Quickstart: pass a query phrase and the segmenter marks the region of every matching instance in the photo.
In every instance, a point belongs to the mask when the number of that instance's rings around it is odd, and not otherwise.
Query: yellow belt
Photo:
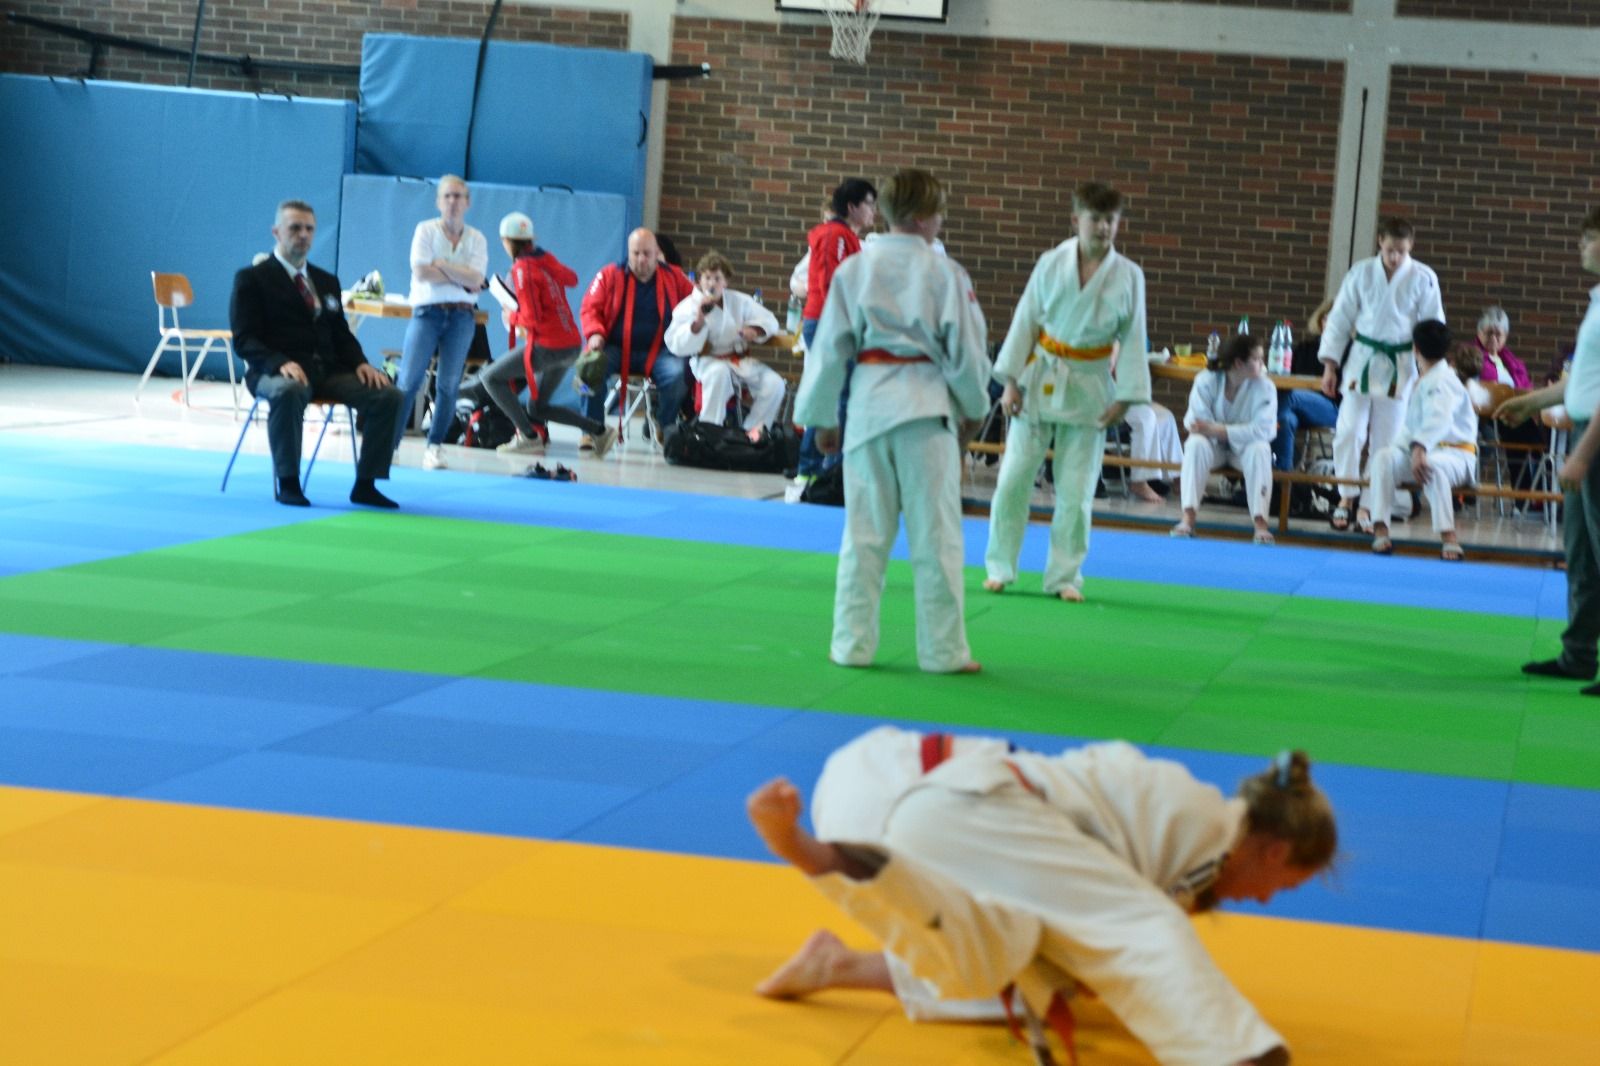
[[[1050,354],[1058,357],[1080,361],[1096,361],[1109,358],[1114,350],[1114,346],[1110,344],[1088,348],[1077,348],[1060,341],[1041,331],[1037,342],[1038,346]]]
[[[1466,451],[1476,454],[1477,450],[1477,446],[1471,443],[1449,442],[1440,442],[1440,446]]]

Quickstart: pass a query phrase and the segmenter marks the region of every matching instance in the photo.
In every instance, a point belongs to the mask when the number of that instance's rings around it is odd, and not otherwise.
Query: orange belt
[[[1088,348],[1077,348],[1060,341],[1041,331],[1036,344],[1050,354],[1058,357],[1080,361],[1096,361],[1109,358],[1114,350],[1114,345],[1109,344]]]
[[[906,356],[894,354],[882,349],[869,349],[859,353],[856,358],[856,362],[862,364],[902,364],[924,362],[933,362],[928,355],[918,355]]]
[[[1439,446],[1461,450],[1476,454],[1477,450],[1477,446],[1471,443],[1449,442],[1440,442]]]

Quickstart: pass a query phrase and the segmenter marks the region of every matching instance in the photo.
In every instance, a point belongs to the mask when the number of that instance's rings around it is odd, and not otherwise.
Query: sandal
[[[1356,520],[1356,524],[1357,528],[1362,534],[1369,535],[1373,534],[1375,525],[1369,512],[1364,509],[1358,509]]]
[[[1394,544],[1391,538],[1387,536],[1380,536],[1374,538],[1371,549],[1374,554],[1385,556],[1392,555],[1394,551]]]
[[[1447,543],[1442,545],[1441,554],[1441,560],[1448,562],[1462,562],[1465,558],[1464,548],[1458,543]]]
[[[1339,532],[1347,531],[1350,527],[1351,517],[1349,507],[1341,503],[1332,512],[1329,519],[1331,528]]]

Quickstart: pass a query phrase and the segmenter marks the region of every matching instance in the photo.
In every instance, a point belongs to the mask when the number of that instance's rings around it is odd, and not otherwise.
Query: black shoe
[[[1557,659],[1529,662],[1524,664],[1520,670],[1526,675],[1576,680],[1593,680],[1597,672],[1595,666],[1584,669],[1576,669],[1570,668]],[[1585,694],[1600,694],[1600,692],[1590,693]]]
[[[356,482],[349,496],[350,501],[355,504],[387,509],[399,509],[399,504],[382,493],[377,488],[373,480],[369,479],[361,479]]]
[[[552,480],[568,482],[573,482],[577,481],[577,476],[574,471],[558,463]]]
[[[524,477],[543,480],[550,480],[552,476],[550,471],[540,463],[535,463],[527,468],[522,475]]]
[[[297,477],[278,478],[275,484],[274,499],[281,504],[300,507],[310,507],[310,500],[303,494]]]

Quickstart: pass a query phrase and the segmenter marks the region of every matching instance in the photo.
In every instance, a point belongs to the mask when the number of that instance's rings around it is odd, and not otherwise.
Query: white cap
[[[502,238],[513,239],[531,240],[535,239],[535,232],[533,222],[526,214],[519,212],[512,212],[504,217],[500,222],[499,233]]]

